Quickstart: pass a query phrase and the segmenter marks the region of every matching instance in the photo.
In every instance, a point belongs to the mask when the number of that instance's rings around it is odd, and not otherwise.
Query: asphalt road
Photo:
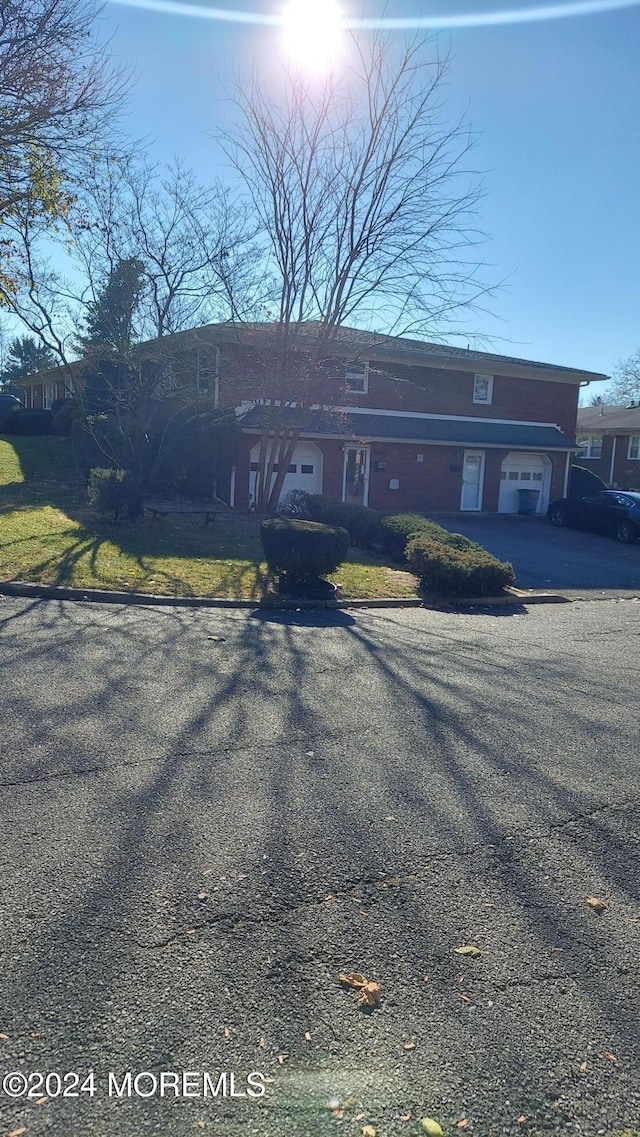
[[[434,518],[437,522],[452,531],[460,532],[481,544],[501,560],[511,561],[516,571],[516,584],[522,587],[578,591],[588,595],[597,592],[635,592],[640,596],[640,543],[624,545],[606,536],[574,529],[553,527],[545,518],[507,515],[459,515]]]
[[[33,1099],[0,1097],[0,1132],[71,1137],[168,1137],[201,1132],[219,1137],[359,1136],[368,1123],[380,1137],[417,1136],[421,1116],[437,1118],[447,1133],[597,1136],[640,1127],[638,694],[640,602],[625,600],[453,613],[410,609],[306,614],[120,607],[2,598],[0,608],[3,725],[0,803],[0,1072],[78,1073],[78,1083],[32,1080]],[[338,982],[338,973],[357,971],[381,985],[383,1001],[369,1013]],[[264,1098],[230,1097],[230,1072],[240,1094],[252,1070],[268,1077]],[[193,1074],[149,1098],[162,1072]],[[599,916],[585,903],[588,896],[605,898],[607,910]],[[481,948],[477,959],[454,954],[462,944]],[[220,1094],[204,1098],[205,1071]]]

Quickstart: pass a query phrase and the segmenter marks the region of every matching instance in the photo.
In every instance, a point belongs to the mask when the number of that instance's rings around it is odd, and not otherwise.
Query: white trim
[[[235,506],[235,493],[236,471],[236,467],[234,464],[231,469],[230,488],[230,506],[233,507]]]
[[[616,447],[617,439],[615,435],[613,437],[611,454],[610,473],[609,481],[612,485],[614,476],[614,470],[616,451]]]
[[[640,460],[640,434],[636,434],[634,435],[629,435],[628,447],[627,454],[627,460],[631,461],[635,461]],[[634,438],[639,440],[638,453],[635,457],[631,455],[631,443]],[[614,435],[614,448],[616,440]]]
[[[366,414],[389,417],[414,418],[412,419],[429,420],[466,421],[482,423],[552,427],[559,430],[559,424],[552,422],[543,422],[536,420],[493,419],[487,416],[471,416],[436,414],[423,412],[415,412],[379,409],[380,408],[353,407],[342,405],[336,405],[335,410],[342,412],[358,414]],[[309,409],[314,410],[323,410],[321,405],[315,404]]]
[[[480,512],[482,509],[484,489],[485,463],[485,454],[483,450],[475,449],[465,449],[463,459],[460,501],[460,512]],[[470,508],[464,508],[463,503],[465,485],[464,476],[464,468],[468,455],[479,455],[481,460],[480,469],[480,474],[478,483],[479,489],[478,502],[477,506]]]
[[[354,377],[363,378],[363,384],[362,391],[355,388],[349,388],[351,394],[359,395],[366,395],[369,391],[369,359],[364,360],[354,361],[345,363],[344,368],[344,380],[345,384],[349,384],[350,380],[350,371]]]
[[[570,472],[571,456],[571,452],[567,452],[565,465],[565,469],[563,483],[563,490],[562,497],[567,497]]]
[[[215,361],[214,384],[214,407],[218,408],[219,404],[220,374],[220,359],[221,355],[219,346],[216,343],[215,348]]]
[[[491,405],[493,400],[493,394],[494,378],[493,374],[478,373],[474,373],[473,395],[472,400],[474,404]],[[476,386],[479,380],[483,383],[487,381],[487,398],[484,399],[476,397]]]
[[[350,450],[364,450],[366,454],[363,498],[362,503],[366,508],[368,505],[370,477],[371,457],[370,446],[367,444],[352,444],[344,446],[343,472],[342,483],[342,502],[346,503],[346,479],[348,454]]]
[[[587,454],[575,454],[579,461],[585,460],[590,461],[597,461],[601,460],[603,451],[603,443],[604,439],[602,434],[591,434],[584,432],[576,436],[576,441],[578,450],[585,448],[579,445],[579,438],[587,440],[586,448]],[[600,453],[594,455],[592,452],[594,442],[600,442]]]

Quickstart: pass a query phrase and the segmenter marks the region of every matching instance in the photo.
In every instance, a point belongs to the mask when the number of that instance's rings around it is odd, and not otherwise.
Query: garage
[[[551,474],[551,461],[543,454],[510,452],[503,461],[501,467],[498,513],[518,513],[520,506],[519,490],[527,490],[538,491],[536,513],[545,513],[549,500],[549,490]]]
[[[299,441],[296,447],[286,475],[280,497],[281,501],[292,489],[303,490],[311,494],[320,494],[322,490],[322,452],[316,444],[306,441]],[[255,488],[260,447],[259,442],[251,449],[250,460],[249,491],[251,501],[255,500]],[[275,482],[276,466],[272,479],[272,487]]]

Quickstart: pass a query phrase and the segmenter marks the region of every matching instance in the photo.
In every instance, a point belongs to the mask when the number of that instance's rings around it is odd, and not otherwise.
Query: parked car
[[[640,493],[605,490],[587,497],[558,499],[550,503],[547,512],[548,520],[555,525],[574,527],[602,533],[617,538],[620,542],[629,543],[635,541],[640,537]]]
[[[0,394],[0,413],[14,409],[24,409],[23,404],[16,396],[9,394]]]

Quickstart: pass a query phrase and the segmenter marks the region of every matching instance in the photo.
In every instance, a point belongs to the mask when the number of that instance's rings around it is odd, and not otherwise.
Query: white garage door
[[[545,456],[537,454],[519,454],[512,451],[503,462],[501,468],[498,513],[518,513],[520,505],[518,490],[526,489],[538,491],[536,512],[542,513],[547,511],[551,464]]]
[[[280,500],[293,489],[301,489],[313,494],[320,494],[322,490],[322,451],[313,443],[301,441],[297,445],[280,494]],[[250,482],[249,488],[252,500],[255,499],[255,488],[260,446],[256,444],[251,451]],[[275,481],[275,472],[272,478],[272,486]]]

